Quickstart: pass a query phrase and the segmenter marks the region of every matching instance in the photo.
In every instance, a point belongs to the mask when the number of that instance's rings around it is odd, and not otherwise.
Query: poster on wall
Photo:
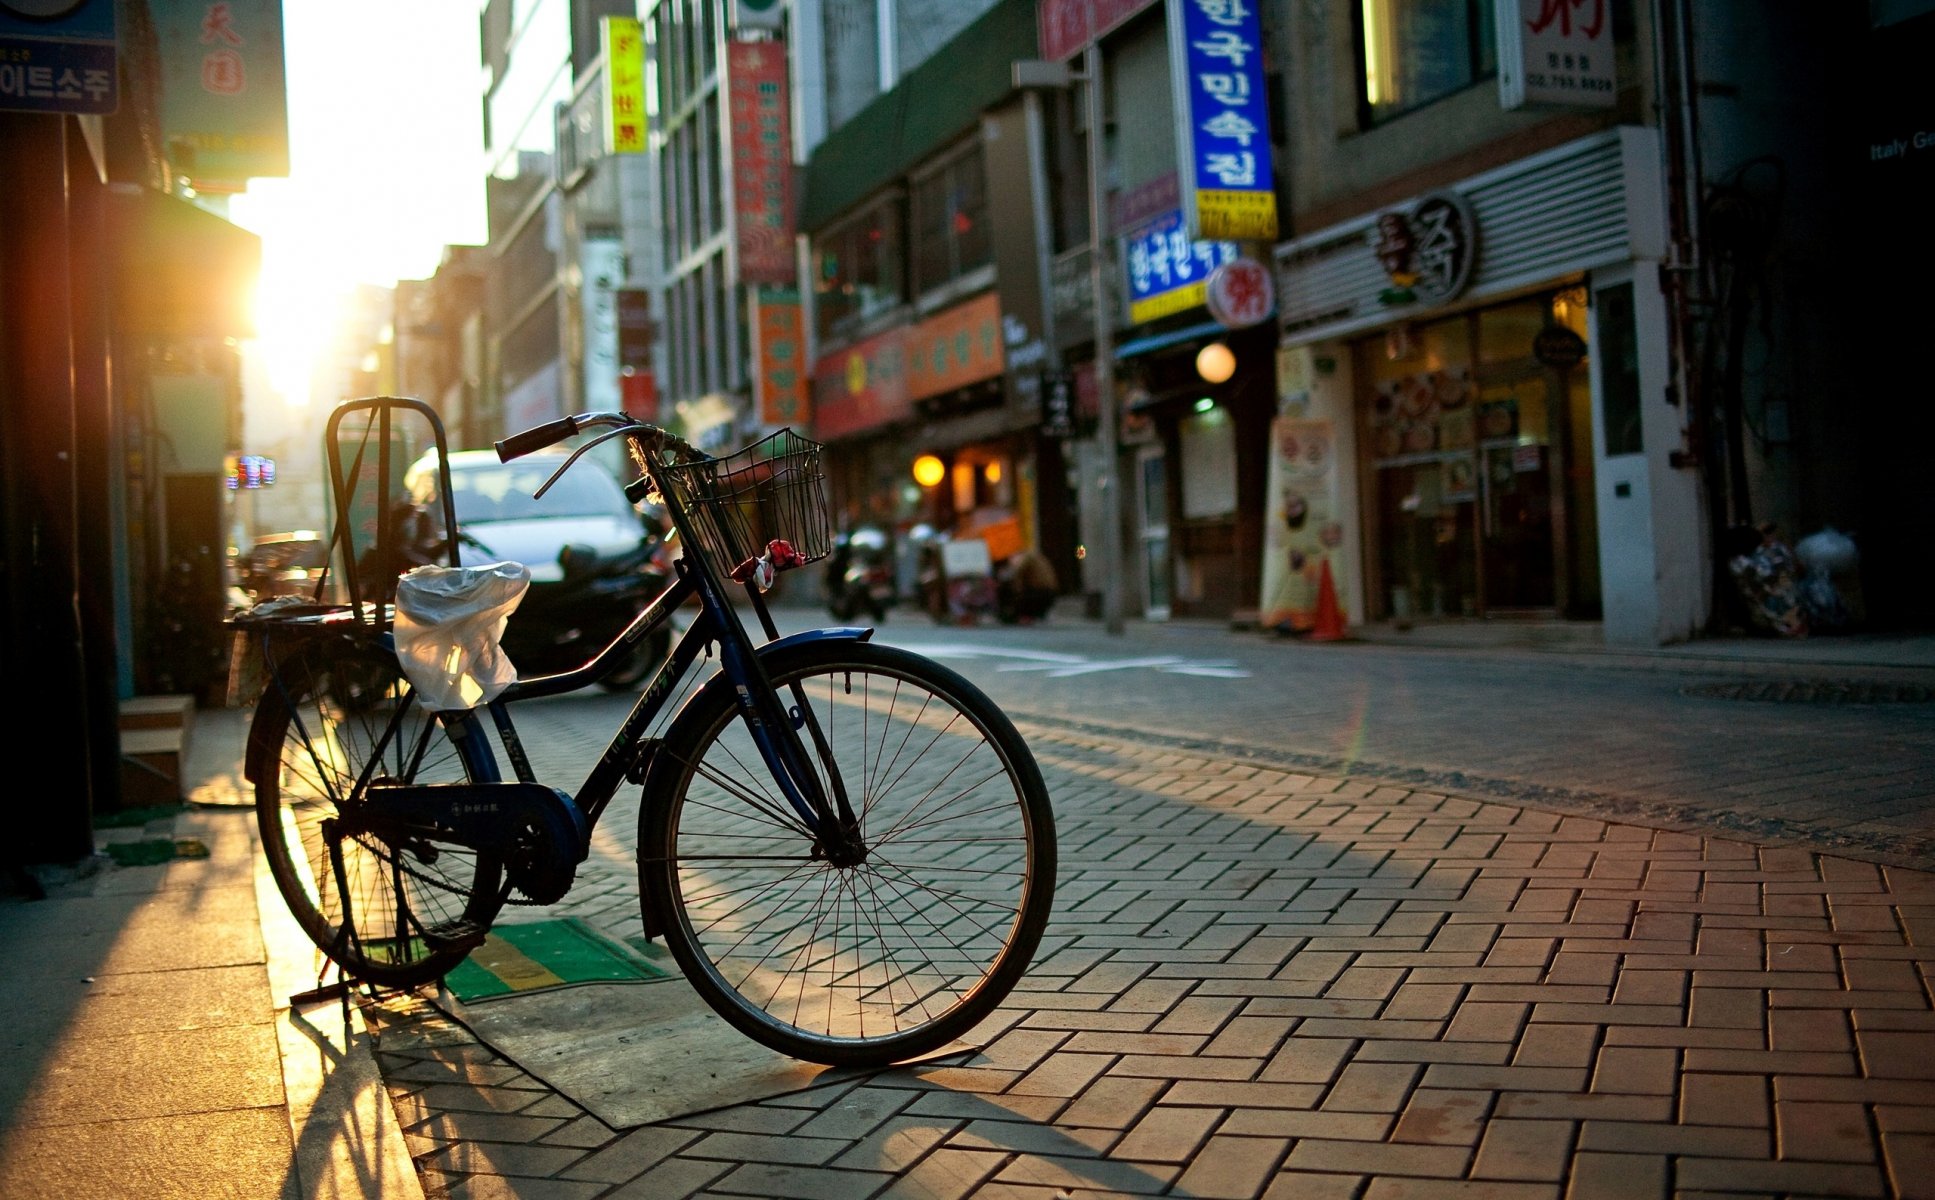
[[[1344,541],[1339,506],[1335,440],[1330,420],[1278,417],[1272,424],[1260,618],[1262,626],[1286,632],[1306,632],[1315,627],[1322,574],[1327,561],[1340,608],[1346,605],[1340,561],[1332,561]]]

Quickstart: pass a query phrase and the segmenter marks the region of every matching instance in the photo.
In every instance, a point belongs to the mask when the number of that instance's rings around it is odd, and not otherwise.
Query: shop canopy
[[[252,304],[262,255],[259,237],[183,199],[146,188],[118,184],[110,188],[108,226],[112,244],[116,328],[121,332],[169,337],[248,337],[254,334]]]

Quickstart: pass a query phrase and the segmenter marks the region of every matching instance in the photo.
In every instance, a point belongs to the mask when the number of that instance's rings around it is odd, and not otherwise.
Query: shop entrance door
[[[1135,498],[1144,618],[1152,620],[1168,620],[1171,607],[1170,566],[1170,545],[1167,504],[1166,461],[1162,445],[1146,445],[1137,451],[1135,479]]]

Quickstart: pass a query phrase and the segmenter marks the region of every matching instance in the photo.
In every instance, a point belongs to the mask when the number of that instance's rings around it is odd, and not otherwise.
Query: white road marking
[[[1001,663],[996,669],[1002,672],[1039,672],[1048,678],[1062,678],[1115,671],[1148,669],[1163,673],[1209,678],[1249,678],[1253,672],[1238,667],[1230,660],[1190,660],[1168,655],[1115,659],[1092,660],[1078,655],[977,644],[943,643],[916,647],[919,653],[936,658],[975,658],[1019,660]]]

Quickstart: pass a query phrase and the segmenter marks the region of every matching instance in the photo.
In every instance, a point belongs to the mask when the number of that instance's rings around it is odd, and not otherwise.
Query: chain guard
[[[347,832],[368,831],[386,839],[417,837],[469,847],[502,861],[511,886],[535,904],[551,904],[565,895],[575,878],[576,865],[587,857],[589,830],[582,812],[566,792],[534,783],[395,785],[376,783],[366,791],[367,803],[351,807],[340,815]]]

